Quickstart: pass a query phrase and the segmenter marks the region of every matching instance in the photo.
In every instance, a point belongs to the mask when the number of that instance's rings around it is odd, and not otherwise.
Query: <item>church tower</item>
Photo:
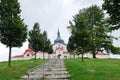
[[[68,45],[65,44],[63,39],[61,38],[59,29],[58,28],[57,37],[54,41],[53,48],[53,52],[55,56],[55,57],[60,58],[68,57],[68,52],[66,46]]]

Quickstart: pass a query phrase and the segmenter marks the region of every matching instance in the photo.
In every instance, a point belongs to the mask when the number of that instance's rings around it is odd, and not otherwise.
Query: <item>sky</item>
[[[74,15],[78,13],[79,10],[90,6],[95,4],[101,7],[103,2],[103,0],[18,0],[20,3],[22,12],[21,13],[21,18],[25,19],[24,20],[24,23],[28,25],[28,30],[30,30],[32,29],[35,22],[37,22],[41,25],[40,26],[42,33],[45,29],[47,31],[48,37],[51,41],[53,43],[57,36],[57,33],[58,29],[59,29],[61,37],[65,42],[66,44],[68,41],[68,39],[70,35],[70,33],[67,29],[66,27],[69,26],[69,21],[72,20]],[[8,60],[9,49],[4,45],[0,43],[0,61],[4,61]],[[16,55],[23,54],[23,53],[28,47],[28,42],[24,42],[23,46],[20,48],[13,48],[12,51],[12,56]],[[115,44],[117,43],[116,47],[117,45],[118,47],[118,41],[115,41],[114,45]],[[119,36],[115,34],[117,33],[115,31],[113,34],[117,36]],[[117,32],[118,34],[120,31]]]

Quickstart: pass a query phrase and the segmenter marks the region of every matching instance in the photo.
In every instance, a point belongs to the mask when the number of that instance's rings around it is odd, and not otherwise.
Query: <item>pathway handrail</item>
[[[32,68],[29,70],[28,70],[26,74],[28,75],[28,80],[30,80],[30,74],[31,76],[30,72],[31,72],[39,67],[44,68],[42,69],[41,69],[39,73],[37,73],[36,79],[39,78],[39,77],[42,70],[43,75],[42,73],[41,75],[44,76],[46,66],[47,62],[49,66],[48,67],[52,66],[53,63],[56,62],[56,60],[53,60],[55,62],[50,62],[52,61],[52,59],[50,60],[50,59],[45,62],[37,66]],[[52,65],[49,65],[49,61],[51,64]]]
[[[43,63],[39,65],[32,68],[25,73],[28,75],[28,80],[30,80],[30,72],[33,71],[33,70],[39,68],[37,67],[42,67],[45,63],[49,61],[48,59],[47,61],[46,61]]]

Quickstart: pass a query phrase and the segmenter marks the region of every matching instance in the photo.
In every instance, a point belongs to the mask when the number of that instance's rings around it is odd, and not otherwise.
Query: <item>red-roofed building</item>
[[[24,53],[20,55],[18,55],[11,57],[13,61],[14,60],[26,60],[30,59],[35,58],[35,52],[34,51],[30,49],[26,49]],[[36,53],[36,58],[38,59],[39,58],[43,59],[43,52],[39,51]],[[48,56],[48,52],[44,52],[44,56],[47,60]]]
[[[27,49],[26,51],[25,49],[24,56],[31,56],[35,55],[35,52],[30,49]]]
[[[23,58],[25,56],[23,55],[17,55],[15,56],[11,57],[13,58]]]

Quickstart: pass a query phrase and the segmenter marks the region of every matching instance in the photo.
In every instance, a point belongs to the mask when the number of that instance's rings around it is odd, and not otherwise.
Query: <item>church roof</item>
[[[28,48],[29,49],[25,50],[24,55],[27,53],[31,54],[32,55],[36,54],[35,53],[35,52]]]
[[[59,43],[65,44],[64,41],[63,39],[62,41],[59,30],[58,28],[57,37],[54,41],[54,44]]]

